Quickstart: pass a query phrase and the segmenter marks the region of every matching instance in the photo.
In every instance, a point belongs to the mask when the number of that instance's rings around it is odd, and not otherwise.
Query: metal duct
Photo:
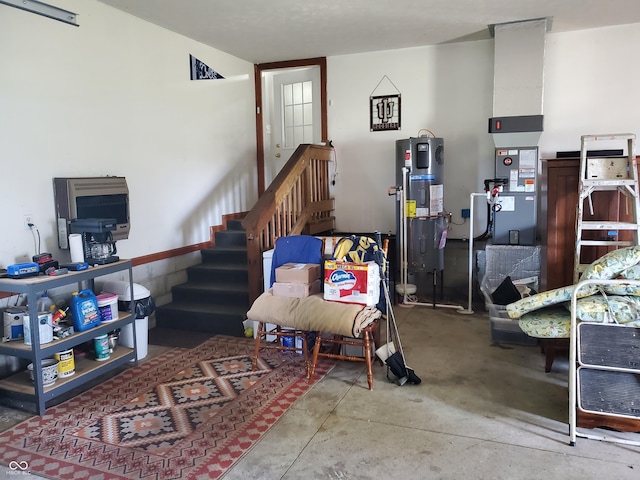
[[[493,113],[494,117],[490,119],[489,130],[493,135],[495,147],[527,146],[537,146],[542,131],[544,64],[545,43],[546,33],[550,28],[551,20],[547,18],[529,20],[497,24],[489,27],[495,39]]]

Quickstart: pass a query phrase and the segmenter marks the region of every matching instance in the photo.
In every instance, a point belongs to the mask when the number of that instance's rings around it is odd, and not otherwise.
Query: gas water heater
[[[444,142],[442,138],[430,137],[420,137],[396,140],[396,184],[405,190],[405,205],[398,204],[397,221],[398,236],[405,227],[404,245],[398,244],[398,258],[402,258],[399,250],[406,247],[407,274],[411,283],[415,283],[415,275],[421,273],[436,273],[444,270],[444,246],[447,230],[447,220],[444,214],[443,198],[444,156]],[[401,208],[405,208],[405,216],[402,212]]]

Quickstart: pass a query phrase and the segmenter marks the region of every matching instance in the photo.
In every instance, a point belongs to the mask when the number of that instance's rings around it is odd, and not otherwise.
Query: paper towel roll
[[[69,234],[69,245],[71,258],[71,262],[85,262],[84,256],[83,243],[81,234]]]

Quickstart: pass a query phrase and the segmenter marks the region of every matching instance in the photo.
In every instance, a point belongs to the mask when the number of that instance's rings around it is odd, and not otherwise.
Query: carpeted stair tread
[[[235,284],[221,281],[213,281],[187,282],[173,287],[173,291],[185,289],[206,291],[225,292],[248,293],[248,285],[240,283]]]
[[[204,263],[212,262],[215,263],[246,265],[247,263],[247,253],[246,246],[232,246],[228,247],[218,247],[208,248],[201,250],[202,259]]]
[[[172,310],[192,313],[196,312],[212,314],[235,315],[240,315],[245,316],[248,309],[248,307],[240,305],[225,305],[205,303],[175,301],[160,307],[156,307],[158,312],[163,310],[168,311]]]
[[[244,271],[248,271],[248,265],[246,264],[235,263],[229,262],[231,263],[218,263],[214,264],[208,263],[204,263],[188,267],[188,271],[190,270],[217,271],[217,270],[224,271],[234,271],[239,270]]]

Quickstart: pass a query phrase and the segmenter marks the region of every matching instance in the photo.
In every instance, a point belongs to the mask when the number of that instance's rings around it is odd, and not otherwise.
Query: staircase
[[[243,323],[250,305],[248,291],[248,270],[246,240],[246,234],[239,220],[230,220],[227,224],[227,230],[215,232],[215,246],[201,250],[202,262],[187,269],[188,282],[172,287],[172,302],[156,309],[156,326],[160,327],[203,332],[242,337],[244,333]]]

